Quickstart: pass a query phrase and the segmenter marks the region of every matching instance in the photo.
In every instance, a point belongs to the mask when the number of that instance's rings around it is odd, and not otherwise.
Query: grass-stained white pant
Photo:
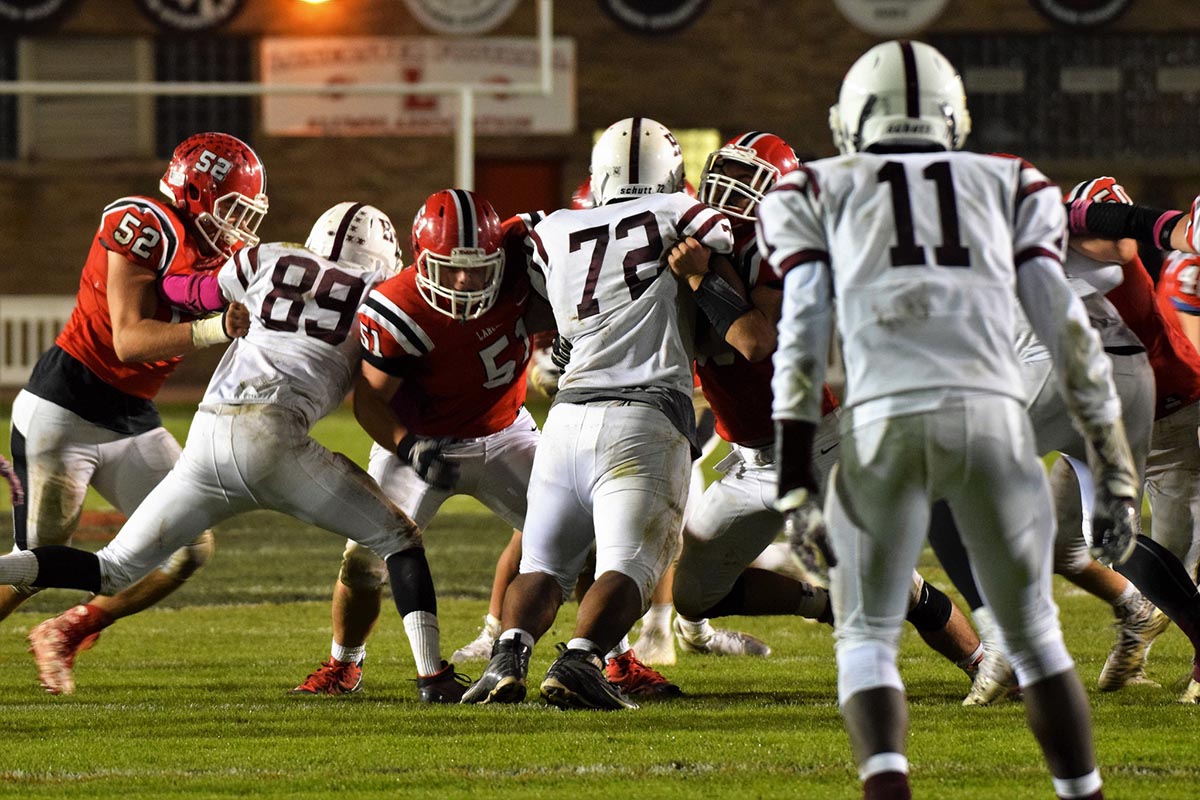
[[[843,703],[858,692],[880,687],[903,688],[895,665],[897,641],[906,612],[911,575],[925,542],[932,503],[945,498],[957,521],[983,597],[998,621],[1005,650],[1023,684],[1071,669],[1072,661],[1064,645],[1051,590],[1052,515],[1045,471],[1035,452],[1033,433],[1022,403],[1009,397],[982,394],[963,396],[948,395],[937,410],[882,417],[861,413],[866,405],[844,412],[840,462],[831,479],[826,499],[827,522],[838,565],[830,572],[839,668],[839,701]]]
[[[556,403],[547,418],[531,475],[520,573],[541,572],[555,577],[565,597],[569,595],[584,565],[593,539],[596,545],[596,576],[612,571],[625,575],[638,584],[643,605],[647,604],[654,588],[676,555],[691,466],[689,443],[660,410],[641,403],[598,402],[586,404]]]
[[[420,544],[420,533],[412,520],[386,498],[374,480],[345,456],[329,451],[310,437],[302,416],[278,405],[224,405],[202,408],[194,417],[185,447],[175,467],[136,510],[114,540],[97,554],[100,560],[103,591],[110,592],[134,582],[176,548],[191,541],[203,530],[235,514],[256,509],[276,510],[361,543],[382,558]]]

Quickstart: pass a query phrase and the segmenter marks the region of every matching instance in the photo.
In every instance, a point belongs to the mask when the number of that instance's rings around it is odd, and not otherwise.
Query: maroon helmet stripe
[[[629,169],[630,173],[628,183],[631,184],[636,184],[640,182],[640,139],[642,118],[638,117],[633,117],[630,136],[631,139],[630,144]]]
[[[350,226],[355,216],[364,205],[360,203],[351,206],[343,217],[335,234],[333,246],[329,255],[329,260],[335,262],[339,260],[344,242]]]
[[[906,95],[906,116],[917,119],[920,115],[918,74],[915,53],[911,42],[907,40],[901,40],[899,43],[901,47],[905,75]]]

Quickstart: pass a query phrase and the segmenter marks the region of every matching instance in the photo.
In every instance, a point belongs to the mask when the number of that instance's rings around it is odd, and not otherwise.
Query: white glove
[[[775,508],[785,515],[785,532],[793,556],[805,572],[827,586],[829,575],[829,569],[836,566],[838,562],[830,543],[820,500],[806,489],[800,488],[788,492],[775,503]]]

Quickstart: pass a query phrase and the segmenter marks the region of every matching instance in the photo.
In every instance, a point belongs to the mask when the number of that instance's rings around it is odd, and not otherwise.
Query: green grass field
[[[687,697],[622,714],[563,713],[535,701],[514,708],[426,707],[417,704],[411,657],[400,622],[388,606],[369,645],[364,692],[348,698],[295,698],[285,693],[329,652],[329,598],[342,540],[277,514],[259,511],[220,526],[214,562],[166,602],[113,627],[78,663],[76,695],[54,698],[39,690],[23,638],[30,626],[78,599],[73,592],[45,592],[0,626],[0,715],[6,740],[0,751],[0,794],[22,798],[211,797],[299,798],[448,797],[600,798],[783,797],[811,800],[858,797],[858,788],[835,704],[835,673],[829,629],[798,620],[734,618],[723,623],[762,636],[775,650],[768,660],[718,659],[686,655],[663,671],[684,688]],[[1049,798],[1052,790],[1018,703],[968,710],[958,705],[969,683],[908,630],[902,642],[901,665],[912,705],[911,755],[915,796],[922,798]],[[1200,709],[1173,703],[1191,663],[1186,639],[1172,628],[1156,643],[1147,674],[1164,687],[1136,686],[1115,694],[1092,693],[1098,751],[1109,799],[1195,800],[1200,794]],[[509,532],[473,501],[453,500],[427,533],[428,555],[438,584],[445,653],[473,638],[484,611],[494,561]],[[1060,584],[1057,592],[1069,644],[1087,684],[1093,685],[1112,639],[1109,614],[1098,602]],[[362,460],[367,442],[347,413],[321,423],[317,438]],[[553,642],[568,638],[575,607],[569,603],[536,652],[530,678],[538,678],[551,659]],[[169,408],[168,425],[179,436],[187,429],[188,410]],[[947,589],[943,573],[930,563],[926,575]],[[0,525],[8,526],[9,506],[0,506]],[[463,669],[478,676],[480,663]]]

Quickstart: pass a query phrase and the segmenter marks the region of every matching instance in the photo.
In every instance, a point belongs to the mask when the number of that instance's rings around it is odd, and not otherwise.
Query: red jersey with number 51
[[[431,307],[417,290],[415,269],[410,267],[374,288],[358,312],[364,361],[404,381],[390,404],[401,423],[416,435],[432,437],[475,438],[493,434],[511,425],[524,402],[526,393],[525,370],[531,353],[530,342],[523,318],[530,292],[527,270],[526,221],[517,216],[505,222],[506,260],[501,288],[495,304],[480,317],[463,323]]]
[[[113,348],[113,331],[107,295],[108,253],[114,252],[160,277],[169,274],[191,274],[202,268],[219,266],[220,259],[205,261],[198,244],[185,223],[167,204],[152,198],[136,196],[122,198],[106,207],[83,269],[75,308],[67,324],[56,340],[57,345],[83,364],[104,382],[127,394],[148,400],[153,398],[180,361],[179,357],[154,362],[122,363]],[[160,299],[154,309],[153,318],[163,321],[191,320]]]

